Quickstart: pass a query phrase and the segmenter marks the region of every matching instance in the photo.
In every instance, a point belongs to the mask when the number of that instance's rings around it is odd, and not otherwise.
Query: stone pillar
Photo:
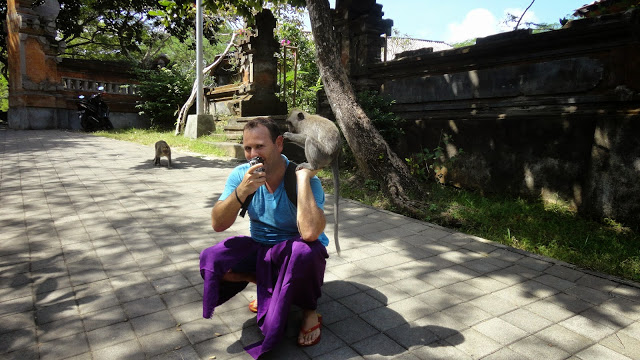
[[[188,115],[186,125],[184,131],[184,136],[189,138],[194,139],[201,136],[209,135],[216,130],[215,121],[213,115],[209,114],[192,114]]]
[[[337,0],[333,16],[335,28],[340,49],[342,62],[350,76],[359,75],[367,72],[366,65],[380,62],[385,39],[382,34],[391,35],[392,20],[383,19],[382,5],[377,4],[375,0]]]
[[[383,18],[382,5],[377,4],[375,0],[336,0],[336,4],[332,14],[336,37],[340,52],[341,62],[349,77],[356,93],[365,90],[379,90],[381,83],[370,79],[368,65],[381,62],[382,50],[384,46],[385,39],[382,34],[391,35],[393,20]],[[317,104],[316,113],[331,119],[335,119],[325,94],[322,90],[317,93]]]
[[[243,74],[243,82],[247,84],[244,90],[248,95],[240,104],[242,116],[278,115],[287,113],[287,104],[277,99],[277,60],[274,56],[280,49],[278,42],[274,38],[274,29],[277,22],[271,11],[265,9],[255,16],[254,33],[242,42],[240,50],[240,67]]]
[[[64,101],[59,93],[62,87],[57,71],[59,43],[55,39],[56,32],[55,25],[55,19],[59,12],[59,4],[57,0],[45,0],[43,4],[35,8],[31,8],[33,0],[7,0],[7,30],[9,85],[9,102],[8,123],[10,128],[17,129],[46,129],[59,127],[59,118],[63,118]]]

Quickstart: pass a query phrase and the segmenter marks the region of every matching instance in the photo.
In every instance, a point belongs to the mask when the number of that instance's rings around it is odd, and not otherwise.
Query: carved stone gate
[[[32,8],[33,0],[7,0],[7,29],[9,84],[9,100],[8,123],[11,129],[79,129],[80,125],[77,113],[77,99],[80,94],[87,96],[98,91],[98,86],[103,86],[106,91],[104,98],[111,110],[111,121],[116,128],[129,127],[143,127],[148,125],[147,121],[139,116],[135,107],[138,97],[135,92],[135,82],[131,80],[130,72],[127,66],[121,63],[65,59],[58,57],[64,50],[65,44],[56,40],[55,19],[59,12],[60,5],[57,0],[47,0],[40,6]]]

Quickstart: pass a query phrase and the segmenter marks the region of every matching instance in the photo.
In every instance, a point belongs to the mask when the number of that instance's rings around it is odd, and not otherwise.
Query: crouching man
[[[217,232],[224,231],[233,224],[241,210],[249,212],[251,237],[241,236],[231,237],[203,251],[200,256],[200,270],[204,281],[203,316],[210,319],[216,306],[220,305],[244,289],[249,282],[257,283],[257,304],[253,302],[249,307],[257,311],[257,323],[265,338],[258,343],[247,346],[245,350],[256,359],[264,353],[274,348],[283,337],[291,305],[298,305],[303,311],[303,319],[297,341],[299,346],[311,346],[320,342],[322,317],[316,313],[317,303],[323,282],[327,255],[326,247],[329,241],[324,232],[326,221],[323,210],[324,202],[324,193],[315,171],[304,169],[295,172],[295,180],[297,187],[296,204],[292,203],[285,189],[285,176],[289,161],[282,153],[284,140],[276,123],[270,118],[256,118],[245,125],[243,132],[243,145],[246,159],[260,157],[263,161],[257,165],[244,164],[237,166],[228,177],[223,192],[212,210],[212,227]]]

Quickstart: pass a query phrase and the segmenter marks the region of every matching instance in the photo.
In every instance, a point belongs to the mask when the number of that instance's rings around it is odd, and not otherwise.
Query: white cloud
[[[454,43],[474,38],[483,37],[500,32],[499,24],[497,19],[489,10],[481,8],[471,10],[467,13],[462,23],[452,23],[448,25],[448,31],[445,42]]]

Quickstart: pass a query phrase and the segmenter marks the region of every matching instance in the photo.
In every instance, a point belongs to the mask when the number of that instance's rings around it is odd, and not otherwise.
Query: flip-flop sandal
[[[318,329],[320,330],[320,333],[316,339],[312,342],[308,344],[303,344],[299,342],[297,344],[302,347],[306,347],[313,346],[319,343],[321,336],[322,315],[318,314],[318,324],[310,328],[305,330],[301,328],[299,332],[303,335],[306,335]]]
[[[250,311],[254,313],[257,313],[258,311],[258,306],[257,299],[256,299],[252,301],[251,301],[248,306]]]

